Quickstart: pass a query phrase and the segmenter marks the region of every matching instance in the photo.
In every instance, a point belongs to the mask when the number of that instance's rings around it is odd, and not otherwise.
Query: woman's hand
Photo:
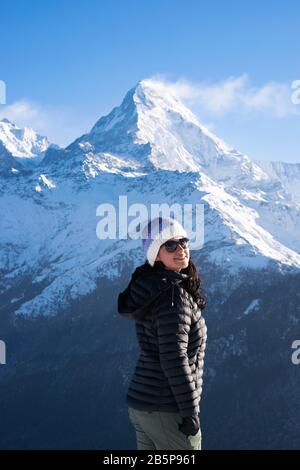
[[[183,417],[183,421],[182,422],[179,426],[179,430],[187,436],[191,435],[193,436],[197,434],[200,428],[199,416],[190,416],[188,417]]]

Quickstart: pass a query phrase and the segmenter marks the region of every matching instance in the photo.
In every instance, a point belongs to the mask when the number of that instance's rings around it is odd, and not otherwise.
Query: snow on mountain
[[[9,172],[17,173],[19,172],[21,168],[20,164],[16,161],[12,155],[6,148],[2,142],[0,140],[0,175],[4,175],[8,173]]]
[[[197,171],[208,161],[217,160],[220,155],[236,154],[235,150],[229,148],[226,144],[202,125],[194,114],[174,96],[163,87],[162,83],[152,80],[143,80],[134,88],[128,92],[120,106],[113,109],[111,113],[101,118],[95,125],[90,132],[71,144],[72,150],[76,145],[94,152],[108,152],[119,157],[129,158],[139,164],[148,167],[150,162],[152,168],[183,171]]]
[[[44,153],[50,144],[47,138],[36,133],[33,129],[25,127],[26,128],[20,128],[5,118],[0,121],[0,140],[8,151],[15,157],[24,158],[35,158]]]
[[[0,282],[0,294],[12,290],[15,312],[26,315],[53,314],[66,307],[77,298],[94,290],[102,277],[118,278],[123,267],[137,265],[144,259],[139,240],[123,239],[111,239],[99,240],[96,235],[97,218],[96,209],[100,203],[111,203],[117,212],[120,195],[128,195],[128,205],[142,203],[150,210],[150,203],[203,204],[205,212],[204,247],[193,255],[202,255],[201,261],[219,266],[227,272],[237,274],[241,268],[300,269],[299,222],[299,203],[297,197],[298,167],[256,162],[232,148],[206,129],[192,113],[162,84],[154,80],[143,80],[128,92],[120,106],[99,120],[89,132],[79,138],[65,149],[49,147],[43,159],[29,174],[16,178],[16,174],[10,173],[17,186],[6,185],[0,208],[0,216],[5,228],[0,232],[0,269],[4,273]],[[25,290],[15,292],[14,285],[30,277],[34,295]]]
[[[300,252],[300,174],[300,164],[288,164],[281,162],[257,162],[253,164],[261,169],[261,177],[256,180],[252,177],[250,172],[247,176],[242,176],[231,177],[230,182],[227,181],[222,183],[227,192],[232,195],[236,196],[240,202],[255,210],[258,215],[258,221],[259,225],[271,233],[280,242],[296,252]]]
[[[282,184],[282,188],[285,190],[286,194],[290,195],[290,199],[297,203],[300,203],[300,187],[299,183],[300,179],[300,164],[295,164],[283,162],[259,161],[258,164],[269,176],[273,181],[278,181]],[[283,199],[283,196],[280,198]]]
[[[222,216],[222,224],[229,228],[231,235],[227,234],[226,239],[234,238],[236,247],[234,247],[235,257],[235,264],[239,266],[246,264],[253,267],[258,266],[262,267],[264,263],[263,259],[258,256],[252,259],[252,262],[244,255],[236,257],[238,253],[238,245],[246,245],[242,248],[251,248],[251,251],[255,253],[287,265],[296,266],[299,268],[300,255],[279,242],[274,236],[260,225],[259,215],[257,211],[250,207],[241,203],[237,197],[231,195],[216,183],[204,175],[201,175],[201,184],[198,185],[199,189],[208,193],[202,197],[202,201],[207,201],[211,210],[215,211]],[[224,261],[224,256],[227,250],[222,249],[218,253],[217,258],[220,263]],[[209,239],[209,233],[206,238],[206,243]]]
[[[130,176],[136,176],[148,171],[163,169],[183,172],[196,171],[206,175],[217,183],[231,195],[238,197],[239,201],[255,210],[261,226],[272,234],[279,241],[293,250],[300,251],[300,239],[298,235],[300,227],[299,193],[300,189],[300,165],[284,164],[277,162],[256,162],[232,148],[205,128],[194,114],[189,110],[160,82],[153,80],[144,80],[128,92],[121,105],[97,122],[90,132],[71,144],[72,151],[85,155],[83,167],[87,177],[96,175],[103,170]]]

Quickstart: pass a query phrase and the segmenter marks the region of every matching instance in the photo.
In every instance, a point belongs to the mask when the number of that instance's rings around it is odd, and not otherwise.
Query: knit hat
[[[187,237],[187,233],[183,227],[176,219],[169,217],[157,217],[148,222],[141,232],[142,238],[142,243],[146,258],[151,266],[153,266],[155,262],[158,252],[162,244],[171,238],[179,236]]]

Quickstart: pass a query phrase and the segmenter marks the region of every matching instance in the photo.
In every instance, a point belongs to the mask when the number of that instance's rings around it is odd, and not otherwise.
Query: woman
[[[138,450],[201,450],[201,433],[199,419],[199,405],[202,388],[202,381],[206,335],[206,326],[200,311],[206,306],[201,293],[201,284],[195,266],[190,257],[187,234],[183,227],[176,219],[158,217],[149,222],[142,232],[143,246],[147,261],[135,270],[128,286],[118,297],[118,311],[125,318],[135,320],[137,336],[140,348],[140,355],[127,395],[129,417],[136,431],[137,445]]]

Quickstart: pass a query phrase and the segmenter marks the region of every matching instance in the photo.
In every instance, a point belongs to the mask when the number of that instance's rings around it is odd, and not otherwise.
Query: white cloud
[[[47,136],[50,142],[63,146],[70,144],[74,140],[90,129],[94,123],[96,119],[92,117],[88,118],[81,115],[73,110],[58,108],[44,108],[39,104],[26,99],[22,99],[5,106],[0,106],[0,119],[7,118],[20,127],[30,127],[40,134]]]
[[[262,113],[277,118],[282,118],[294,115],[300,115],[300,107],[293,104],[291,98],[293,90],[290,83],[282,83],[271,81],[256,87],[251,84],[247,73],[237,77],[230,77],[224,80],[212,83],[193,83],[185,79],[181,79],[175,82],[168,81],[161,76],[157,75],[153,79],[161,82],[189,106],[198,106],[199,110],[213,116],[222,116],[230,112],[247,113]]]
[[[205,82],[195,83],[185,79],[174,81],[167,80],[163,75],[155,75],[152,79],[158,81],[163,93],[169,90],[195,111],[204,125],[214,132],[215,126],[213,122],[216,118],[225,116],[232,112],[242,116],[249,115],[257,117],[264,114],[270,117],[283,118],[295,115],[300,115],[300,105],[292,104],[292,95],[294,91],[291,83],[268,82],[259,86],[251,85],[248,75],[245,74],[212,83]],[[22,99],[0,107],[0,119],[6,117],[20,127],[31,127],[37,132],[48,137],[49,141],[65,147],[84,133],[89,131],[102,114],[100,112],[95,115],[83,115],[81,110],[44,106],[27,99]]]
[[[21,100],[13,103],[4,107],[0,107],[0,116],[1,118],[5,117],[21,126],[25,125],[30,126],[29,122],[39,122],[40,127],[43,127],[44,116],[41,107],[37,105],[26,100]]]

